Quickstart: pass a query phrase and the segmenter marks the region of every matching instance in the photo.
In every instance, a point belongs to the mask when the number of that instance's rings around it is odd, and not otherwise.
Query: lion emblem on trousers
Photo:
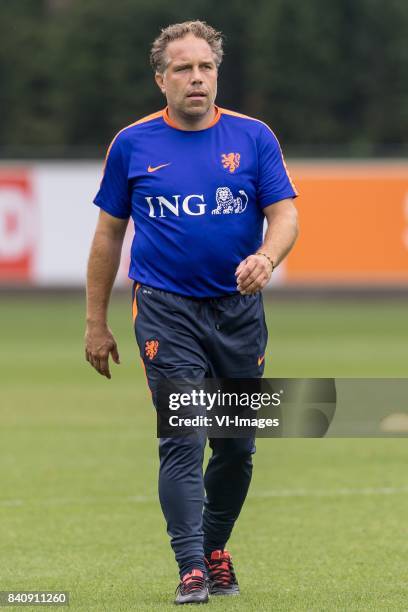
[[[227,187],[219,187],[216,192],[216,199],[217,207],[211,211],[214,214],[233,214],[231,213],[239,214],[245,211],[248,201],[248,197],[244,190],[240,190],[238,191],[240,197],[234,198],[231,190]]]

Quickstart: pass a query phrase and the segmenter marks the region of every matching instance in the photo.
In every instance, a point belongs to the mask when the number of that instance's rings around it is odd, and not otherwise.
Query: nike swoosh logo
[[[265,357],[265,355],[258,357],[258,367],[260,367],[264,361]]]
[[[149,165],[147,170],[148,170],[149,173],[155,172],[156,171],[171,164],[171,162],[163,164],[153,167]]]

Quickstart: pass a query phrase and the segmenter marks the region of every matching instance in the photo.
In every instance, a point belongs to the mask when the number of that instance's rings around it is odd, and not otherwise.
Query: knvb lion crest
[[[244,212],[247,206],[248,201],[248,197],[244,190],[239,190],[239,194],[241,197],[234,198],[232,193],[229,187],[219,187],[216,192],[216,197],[217,207],[211,211],[211,214],[239,214]]]
[[[240,154],[231,152],[232,153],[225,154],[227,153],[222,154],[221,159],[223,166],[225,169],[229,169],[229,172],[232,173],[239,167],[240,163]]]
[[[159,346],[159,341],[157,340],[147,340],[145,344],[145,355],[151,360],[153,360],[156,356],[158,352]]]

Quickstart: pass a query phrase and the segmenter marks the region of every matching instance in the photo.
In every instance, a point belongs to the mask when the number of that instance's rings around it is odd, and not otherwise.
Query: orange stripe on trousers
[[[135,322],[138,312],[137,302],[136,295],[140,287],[140,283],[137,283],[135,289],[133,302],[132,307],[132,311],[133,323]]]

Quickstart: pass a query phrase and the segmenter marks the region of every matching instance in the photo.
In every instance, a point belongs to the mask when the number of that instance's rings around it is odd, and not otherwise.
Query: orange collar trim
[[[184,130],[178,126],[175,122],[170,119],[168,112],[168,107],[165,107],[162,112],[162,115],[165,122],[170,126],[181,131],[190,131],[190,130]],[[218,106],[214,105],[215,115],[211,123],[207,127],[200,130],[195,131],[201,131],[208,129],[212,127],[220,120],[221,116],[221,111]],[[191,130],[192,131],[196,130]]]

